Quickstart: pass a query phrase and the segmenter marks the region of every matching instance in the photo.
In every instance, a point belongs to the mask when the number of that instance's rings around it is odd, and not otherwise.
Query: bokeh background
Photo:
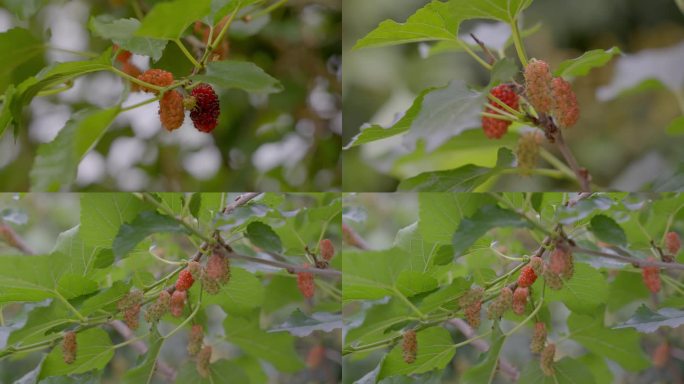
[[[83,190],[136,190],[229,191],[252,190],[318,191],[339,189],[341,182],[340,154],[342,123],[340,91],[341,67],[341,0],[289,0],[271,14],[246,22],[237,21],[229,30],[230,59],[253,61],[285,86],[283,92],[267,96],[255,96],[237,90],[220,93],[222,112],[219,125],[211,136],[194,130],[188,117],[181,128],[171,134],[164,131],[158,119],[158,102],[120,115],[98,145],[80,164],[76,186]],[[110,73],[97,73],[76,79],[72,89],[59,95],[36,98],[27,110],[30,125],[15,138],[9,132],[0,139],[0,190],[21,191],[29,189],[29,173],[39,145],[53,140],[70,116],[87,106],[112,106],[119,100],[124,89],[123,80]],[[27,28],[38,38],[53,46],[70,50],[102,52],[109,47],[108,42],[89,34],[88,24],[91,17],[106,14],[118,18],[135,17],[131,1],[109,0],[0,0],[0,33],[15,27]],[[173,43],[168,45],[163,57],[154,66],[172,71],[177,76],[189,74],[190,65]],[[72,54],[48,50],[46,55],[23,67],[19,76],[31,76],[50,62],[83,60]],[[124,105],[131,105],[150,97],[141,93],[132,93]],[[146,57],[134,56],[132,61],[144,70],[151,64]],[[134,0],[148,9],[159,0]]]
[[[529,28],[541,23],[538,31],[525,39],[528,56],[547,60],[553,69],[564,60],[577,57],[590,49],[606,49],[617,46],[632,59],[632,65],[617,73],[618,59],[584,77],[577,78],[574,83],[582,111],[580,123],[566,134],[567,140],[582,165],[589,169],[597,185],[616,190],[639,190],[659,176],[675,173],[684,161],[683,136],[666,134],[666,127],[684,111],[684,17],[674,0],[574,0],[536,0],[524,13],[524,27]],[[343,141],[346,145],[366,121],[389,126],[409,107],[418,93],[429,87],[446,85],[451,80],[460,79],[478,87],[487,84],[489,74],[465,53],[426,54],[427,44],[416,44],[351,51],[355,42],[387,19],[403,22],[418,9],[427,4],[427,0],[345,0],[343,5],[344,19],[343,49],[344,61],[343,91],[344,117]],[[390,139],[344,151],[344,189],[350,191],[394,191],[399,180],[424,171],[436,170],[427,158],[420,165],[401,144],[401,140]],[[500,179],[493,190],[552,190],[577,189],[576,184],[563,184],[547,178],[509,176]],[[478,27],[478,35],[485,41],[498,38],[501,28],[482,28],[486,21],[474,20],[462,24],[461,36]],[[448,169],[448,150],[441,154],[439,167]],[[516,57],[511,47],[508,57]],[[641,81],[656,78],[661,81]]]

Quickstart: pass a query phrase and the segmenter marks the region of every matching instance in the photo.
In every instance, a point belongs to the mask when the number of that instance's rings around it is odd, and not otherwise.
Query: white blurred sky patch
[[[116,124],[123,126],[130,125],[137,137],[145,139],[149,139],[155,136],[162,129],[158,114],[159,104],[157,101],[132,110],[121,113],[116,120]],[[124,107],[133,105],[150,99],[154,96],[145,93],[135,92],[130,94],[124,103]]]
[[[130,137],[120,137],[113,141],[109,150],[107,161],[107,169],[111,175],[117,175],[120,173],[128,170],[142,161],[145,154],[146,144],[142,139]]]
[[[140,191],[145,189],[149,183],[149,178],[147,174],[142,170],[138,168],[132,168],[125,171],[115,175],[119,189],[123,191]]]
[[[72,111],[69,106],[61,104],[54,104],[45,98],[35,98],[30,105],[32,117],[29,126],[29,136],[34,142],[41,143],[46,143],[52,141],[62,129],[71,116]]]
[[[310,145],[308,141],[299,135],[294,133],[290,133],[280,142],[268,143],[263,145],[256,150],[252,157],[252,161],[255,167],[261,172],[267,172],[274,168],[282,165],[289,169],[302,160],[306,154]]]
[[[41,12],[46,18],[46,24],[51,30],[50,44],[56,47],[72,50],[88,50],[89,37],[86,27],[90,12],[90,8],[87,2],[76,0],[60,4],[49,5]],[[68,53],[50,50],[47,55],[49,60],[62,62],[82,59],[81,57]]]
[[[220,151],[213,145],[204,148],[196,152],[193,152],[186,154],[183,160],[183,166],[192,176],[200,180],[208,180],[215,176],[221,167],[222,157]]]
[[[0,8],[0,33],[5,32],[13,27],[13,15],[4,9]]]
[[[82,187],[103,181],[105,175],[106,161],[103,155],[96,151],[90,151],[84,158],[79,165],[77,175],[76,183]]]

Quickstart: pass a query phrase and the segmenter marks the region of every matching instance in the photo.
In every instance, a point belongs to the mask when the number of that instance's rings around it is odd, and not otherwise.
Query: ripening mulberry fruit
[[[204,334],[203,327],[198,324],[194,324],[191,328],[189,335],[187,350],[190,356],[194,356],[201,350],[204,338]]]
[[[553,365],[556,349],[555,344],[550,343],[543,350],[541,354],[540,361],[540,365],[541,369],[546,376],[553,376],[555,372]]]
[[[205,291],[210,294],[216,294],[220,291],[221,287],[229,282],[230,278],[230,263],[228,258],[219,252],[214,252],[210,258],[209,258],[205,267],[202,271],[201,276],[202,284]]]
[[[312,273],[304,272],[297,272],[297,284],[298,288],[305,298],[309,298],[313,297],[315,289],[314,281],[314,277]],[[305,263],[303,268],[310,268],[309,264]]]
[[[666,235],[665,240],[666,248],[669,253],[673,255],[677,255],[681,247],[681,241],[679,236],[678,233],[674,232],[668,232]]]
[[[191,272],[186,268],[179,273],[178,278],[176,282],[175,287],[177,291],[185,291],[191,288],[194,282]]]
[[[315,368],[319,366],[323,361],[325,357],[326,351],[325,347],[322,345],[316,345],[309,350],[306,361],[307,367],[311,368]]]
[[[403,359],[407,364],[411,364],[416,361],[417,353],[417,336],[415,330],[411,330],[404,331],[403,336],[402,348],[403,352]]]
[[[644,283],[651,292],[656,293],[660,291],[661,287],[661,283],[659,273],[659,267],[642,267],[642,275]],[[652,256],[647,260],[652,261],[656,261]]]
[[[482,300],[484,293],[484,288],[480,287],[473,287],[459,298],[458,303],[460,307],[464,308],[474,303]]]
[[[151,305],[147,309],[145,316],[145,320],[149,323],[158,321],[169,309],[171,296],[168,291],[164,290],[160,292],[160,293],[156,301]]]
[[[540,114],[545,114],[550,112],[553,106],[552,85],[552,75],[547,63],[540,60],[532,59],[526,67],[524,72],[526,93],[527,99],[534,108]]]
[[[543,260],[541,257],[537,256],[532,256],[530,259],[529,265],[530,265],[537,276],[541,276],[543,269]]]
[[[128,63],[129,62],[131,57],[132,57],[132,53],[129,51],[125,50],[121,50],[119,46],[117,45],[114,46],[114,52],[118,52],[115,60],[122,64]]]
[[[493,320],[499,318],[508,310],[510,309],[512,304],[513,294],[512,290],[508,287],[502,288],[498,297],[489,305],[488,310],[488,319]]]
[[[199,280],[201,275],[201,264],[198,262],[193,260],[188,263],[187,268],[190,272],[193,279],[195,280]]]
[[[522,268],[519,276],[517,282],[519,287],[525,288],[531,286],[536,281],[537,277],[533,269],[530,265],[526,265],[526,266]]]
[[[545,323],[541,322],[536,322],[530,348],[533,353],[540,353],[544,348],[546,341],[547,336],[547,332]]]
[[[187,291],[181,291],[175,290],[171,296],[170,303],[170,310],[171,314],[175,317],[179,317],[182,315],[185,304],[187,297]]]
[[[517,287],[513,294],[513,300],[512,304],[513,312],[518,315],[521,315],[525,313],[525,311],[529,294],[529,288]]]
[[[521,171],[523,175],[531,175],[531,170],[535,168],[538,162],[540,147],[543,137],[540,131],[535,131],[533,132],[525,133],[519,139],[516,151],[517,166]]]
[[[63,359],[66,364],[71,364],[75,361],[77,352],[77,346],[76,333],[73,331],[67,331],[64,335],[62,342],[62,349]]]
[[[464,311],[464,315],[466,320],[470,326],[474,328],[478,328],[480,324],[481,316],[481,312],[482,302],[483,301],[479,300],[472,303],[465,307]]]
[[[162,126],[169,132],[177,129],[182,126],[185,116],[182,94],[174,90],[172,91],[166,92],[160,101],[159,106],[159,113]]]
[[[200,85],[192,89],[191,94],[196,100],[196,106],[191,110],[190,116],[196,128],[201,132],[210,133],[215,129],[218,123],[218,118],[220,114],[220,107],[218,97],[211,86],[207,84],[200,84]]]
[[[321,240],[319,245],[320,251],[321,256],[324,260],[329,261],[332,259],[335,253],[334,245],[330,239],[324,239],[322,240]]]
[[[511,123],[510,121],[498,119],[493,117],[483,116],[482,119],[482,127],[486,136],[491,139],[499,139],[505,134],[506,134]],[[510,84],[501,84],[491,90],[490,95],[498,99],[510,107],[516,110],[519,108],[519,97],[515,92],[513,88]],[[495,108],[502,110],[505,108],[491,99],[483,112],[496,115],[501,114],[494,109]]]
[[[117,304],[118,310],[123,312],[123,318],[128,327],[134,330],[138,328],[139,324],[139,315],[142,305],[143,297],[143,293],[140,291],[134,291],[130,292],[120,300]]]
[[[574,265],[573,258],[571,250],[561,247],[557,247],[551,254],[549,260],[549,267],[550,271],[566,280],[570,279],[574,273]]]
[[[150,69],[141,74],[138,78],[140,80],[158,87],[168,87],[173,83],[174,79],[173,74],[167,71],[160,69]],[[143,92],[153,93],[157,94],[159,92],[156,90],[142,87]]]
[[[552,82],[552,88],[554,97],[553,112],[556,123],[561,127],[567,128],[575,125],[579,119],[580,113],[578,102],[575,94],[570,83],[562,78],[554,78]]]
[[[196,362],[196,369],[200,376],[204,378],[208,378],[210,374],[210,364],[212,352],[212,346],[204,346],[198,354]]]
[[[665,366],[669,360],[670,354],[670,347],[668,341],[664,341],[657,346],[654,350],[652,354],[652,361],[653,365],[657,368],[661,368]]]
[[[551,271],[548,264],[544,266],[543,275],[545,282],[546,286],[553,290],[560,290],[563,285],[563,281],[561,276]]]

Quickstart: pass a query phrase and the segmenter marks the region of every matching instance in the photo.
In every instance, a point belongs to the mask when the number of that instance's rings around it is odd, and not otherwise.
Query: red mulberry
[[[665,242],[667,250],[670,254],[675,255],[678,253],[681,247],[681,241],[679,235],[675,232],[668,232],[666,235]]]
[[[546,376],[552,376],[555,374],[555,370],[553,366],[555,355],[556,349],[555,344],[549,344],[543,350],[541,354],[540,361],[540,365],[541,369]]]
[[[71,364],[75,361],[77,352],[77,346],[76,333],[73,331],[67,331],[64,335],[62,342],[62,347],[63,359],[66,364]]]
[[[210,294],[217,294],[223,285],[227,284],[230,279],[230,263],[228,258],[220,253],[216,252],[209,258],[205,267],[202,272],[201,277],[204,290]]]
[[[512,304],[513,312],[518,315],[524,315],[525,311],[529,294],[529,288],[517,287],[513,294],[513,302]]]
[[[182,96],[178,91],[172,91],[166,92],[160,101],[159,113],[161,122],[164,128],[168,131],[172,131],[182,126],[185,116]]]
[[[314,277],[312,273],[304,272],[297,272],[297,284],[300,291],[305,298],[310,298],[314,296],[315,286],[314,281]],[[309,268],[309,265],[305,263],[304,266],[305,268]]]
[[[642,275],[644,283],[651,292],[656,293],[660,291],[661,287],[661,283],[659,273],[659,267],[648,267],[642,267]],[[656,260],[652,257],[647,260],[652,261]]]
[[[170,310],[171,314],[175,317],[179,317],[182,315],[185,304],[187,297],[187,291],[179,291],[175,290],[171,297],[170,304]]]
[[[670,347],[667,341],[663,341],[662,343],[657,346],[654,350],[652,354],[652,361],[653,365],[657,368],[663,368],[667,363],[669,359],[671,354]]]
[[[325,357],[326,351],[325,347],[322,345],[316,345],[309,350],[306,361],[307,367],[311,368],[315,368],[319,366],[323,361]]]
[[[481,313],[482,301],[478,300],[466,306],[464,310],[465,318],[469,325],[474,328],[478,328],[480,324],[481,317]]]
[[[173,74],[167,71],[159,69],[150,69],[141,74],[138,78],[140,80],[158,87],[168,87],[173,83],[174,79]],[[156,90],[143,87],[141,88],[145,92],[153,93],[157,94],[159,92]]]
[[[531,286],[536,281],[537,277],[533,269],[530,265],[526,265],[521,271],[519,277],[517,281],[519,287],[525,288]]]
[[[411,364],[416,361],[417,353],[417,336],[415,330],[411,330],[404,331],[402,347],[403,351],[403,359],[407,364]]]
[[[218,97],[211,86],[207,84],[200,84],[200,85],[192,89],[191,94],[196,100],[196,106],[191,110],[190,116],[195,126],[199,131],[209,133],[215,129],[218,123],[218,118],[220,114],[220,106]]]
[[[547,63],[540,60],[532,59],[527,66],[524,73],[527,99],[534,108],[540,114],[545,114],[550,112],[553,106],[552,89],[552,75]]]
[[[559,126],[567,128],[575,125],[579,119],[580,113],[578,102],[575,94],[570,83],[561,78],[554,78],[552,84],[553,93],[554,97],[553,112],[555,119]]]
[[[134,330],[138,328],[139,324],[139,315],[142,305],[143,295],[141,291],[134,291],[129,293],[117,303],[117,308],[123,312],[123,318],[128,327]]]
[[[184,269],[179,273],[178,278],[176,282],[175,287],[177,291],[185,291],[189,289],[193,284],[195,282],[189,269]]]
[[[327,239],[322,239],[319,245],[321,256],[324,260],[329,261],[334,257],[335,251],[334,246],[331,240]]]
[[[491,139],[499,139],[506,133],[511,123],[510,121],[499,119],[493,117],[483,116],[482,119],[482,127],[486,136]],[[498,99],[510,107],[516,110],[519,108],[519,97],[514,91],[512,86],[508,84],[501,84],[491,90],[490,94]],[[503,107],[494,101],[490,101],[485,109],[485,113],[497,115],[499,114],[492,106],[502,111]]]
[[[145,314],[145,320],[148,322],[155,322],[159,320],[169,309],[171,296],[166,290],[162,290],[157,299],[153,304],[149,306]]]

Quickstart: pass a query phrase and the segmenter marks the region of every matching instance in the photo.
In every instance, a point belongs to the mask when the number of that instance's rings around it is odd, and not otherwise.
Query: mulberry
[[[549,263],[549,267],[550,271],[566,280],[570,279],[574,273],[574,266],[572,252],[568,249],[558,247],[551,253]]]
[[[545,114],[550,112],[553,106],[552,89],[552,75],[547,63],[540,60],[532,59],[526,67],[524,72],[526,93],[527,99],[534,108],[540,114]]]
[[[579,119],[580,113],[578,102],[575,94],[570,83],[561,78],[554,78],[552,82],[553,96],[554,94],[553,114],[558,125],[566,128],[574,126]]]
[[[170,310],[171,314],[175,317],[179,317],[182,315],[185,304],[187,297],[187,291],[179,291],[177,290],[173,292],[170,301]]]
[[[540,353],[544,348],[546,342],[547,334],[545,323],[541,322],[536,323],[531,343],[531,351],[534,353]]]
[[[404,331],[403,336],[403,341],[402,345],[403,355],[403,359],[407,364],[411,364],[416,361],[417,353],[417,336],[415,330],[410,330]]]
[[[649,290],[653,293],[659,292],[661,288],[661,283],[659,273],[659,267],[642,267],[642,275],[644,283]],[[652,261],[656,261],[652,256],[647,260]]]
[[[158,87],[168,87],[173,83],[174,79],[173,74],[167,71],[159,69],[150,69],[141,74],[138,79],[144,82],[154,85]],[[159,94],[157,90],[141,87],[144,92]]]
[[[218,123],[218,118],[220,114],[220,107],[218,97],[211,86],[207,84],[200,84],[200,85],[192,89],[191,94],[196,100],[196,105],[191,111],[190,116],[195,127],[201,132],[210,133],[215,129]]]
[[[555,372],[553,365],[556,349],[555,344],[548,344],[543,350],[541,354],[540,361],[540,365],[541,369],[546,376],[553,376]]]
[[[180,127],[183,123],[185,116],[182,96],[178,91],[172,91],[166,92],[160,101],[159,113],[161,122],[164,128],[168,131],[172,131]]]
[[[309,298],[313,297],[315,289],[314,281],[314,277],[312,273],[306,272],[297,272],[297,282],[298,288],[305,298]],[[309,268],[309,264],[304,263],[304,268]]]
[[[488,319],[493,320],[499,318],[508,310],[510,309],[512,304],[513,294],[512,290],[508,287],[502,288],[498,297],[489,305],[488,310]]]
[[[185,291],[189,289],[193,285],[194,281],[193,277],[189,269],[184,269],[179,273],[178,278],[176,282],[175,287],[177,291]]]
[[[460,307],[464,308],[478,301],[482,301],[482,299],[484,294],[484,290],[481,286],[472,288],[459,298],[458,303]]]
[[[124,321],[128,327],[134,330],[138,328],[139,324],[139,315],[142,305],[143,297],[143,293],[140,291],[134,291],[129,293],[120,300],[117,304],[118,310],[123,312],[123,317]]]
[[[679,236],[678,233],[674,232],[668,232],[666,235],[665,240],[666,248],[669,253],[673,255],[676,255],[679,251],[681,247],[681,241]]]
[[[329,261],[334,257],[335,251],[333,243],[328,239],[322,239],[319,245],[320,251],[321,256],[324,260]]]
[[[212,352],[212,346],[204,346],[198,354],[196,362],[196,369],[200,376],[204,378],[208,378],[210,374],[210,364]]]
[[[169,309],[170,304],[171,296],[168,291],[164,290],[160,292],[160,293],[157,299],[153,304],[149,306],[145,314],[145,320],[149,323],[158,321]]]
[[[655,348],[652,354],[652,362],[655,367],[660,368],[664,367],[667,363],[669,359],[670,355],[670,347],[667,341],[664,341]]]
[[[206,265],[201,274],[202,283],[204,290],[211,294],[217,294],[223,285],[227,284],[230,279],[230,263],[228,258],[220,253],[214,252],[208,260]]]
[[[543,260],[540,256],[534,256],[530,258],[529,266],[530,265],[537,276],[541,276],[543,269]]]
[[[517,281],[519,287],[525,288],[531,286],[536,281],[537,277],[533,269],[530,265],[526,265],[526,266],[522,268],[519,277]]]
[[[487,116],[482,116],[482,127],[486,136],[491,139],[498,139],[506,134],[511,122],[509,121]],[[498,99],[510,107],[516,110],[519,108],[519,97],[515,92],[510,84],[501,84],[491,90],[490,95]],[[492,106],[500,110],[504,108],[495,101],[490,100],[485,110],[485,113],[497,115],[499,114]]]
[[[479,300],[472,303],[465,307],[464,312],[465,318],[469,325],[474,328],[478,328],[480,324],[481,316],[481,312],[482,302],[483,301]]]
[[[200,324],[196,324],[192,326],[190,331],[187,349],[189,355],[194,356],[201,350],[203,342],[204,336],[203,328]]]
[[[529,288],[517,287],[513,294],[513,300],[512,304],[513,312],[518,315],[523,315],[525,311],[529,294]]]
[[[543,276],[545,280],[546,286],[553,290],[560,290],[563,285],[563,281],[561,276],[551,271],[549,265],[545,265],[543,273]]]
[[[66,364],[71,364],[75,361],[77,352],[77,346],[76,333],[73,331],[67,331],[64,335],[62,342],[62,349],[63,359]]]
[[[541,141],[542,143],[542,134],[538,131],[523,134],[519,139],[516,151],[517,163],[517,167],[521,170],[523,175],[531,175],[531,170],[536,167],[538,160]]]

